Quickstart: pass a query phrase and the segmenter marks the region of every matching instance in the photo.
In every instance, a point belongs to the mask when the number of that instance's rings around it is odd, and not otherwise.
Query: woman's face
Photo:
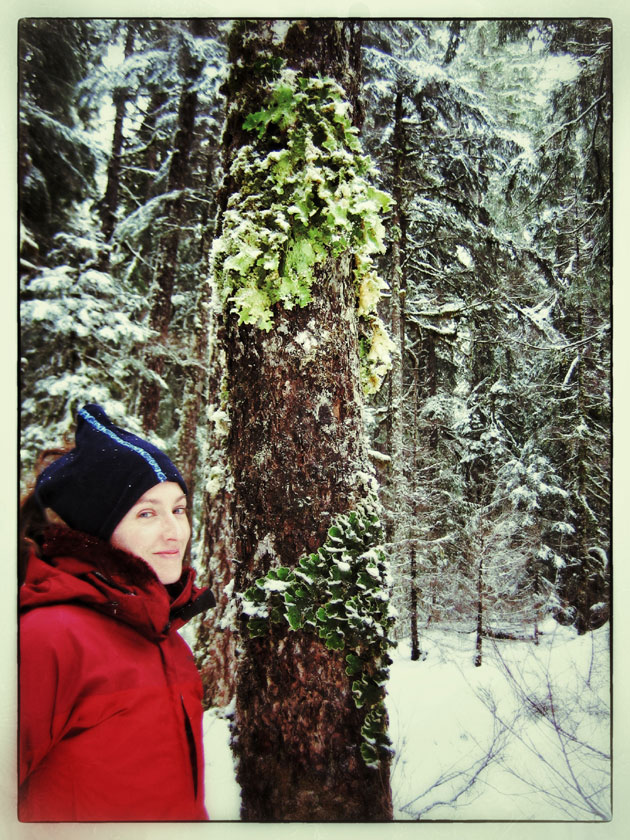
[[[181,575],[183,559],[190,536],[191,530],[186,511],[186,496],[177,482],[162,482],[148,490],[133,506],[119,523],[110,538],[112,546],[126,551],[144,560],[155,572],[160,581],[165,584],[175,583]]]

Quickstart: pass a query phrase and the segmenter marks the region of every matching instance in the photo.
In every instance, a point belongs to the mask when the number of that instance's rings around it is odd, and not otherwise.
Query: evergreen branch
[[[572,126],[582,121],[590,111],[597,107],[597,105],[607,97],[607,94],[602,94],[587,108],[577,117],[565,123],[546,138],[539,146],[536,151],[541,152],[552,139],[562,132],[567,130]]]

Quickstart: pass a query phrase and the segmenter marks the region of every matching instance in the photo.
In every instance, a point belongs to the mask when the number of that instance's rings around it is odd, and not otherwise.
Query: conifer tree
[[[374,389],[388,364],[383,352],[389,342],[373,311],[380,291],[371,256],[383,246],[378,211],[386,197],[370,184],[369,164],[361,153],[353,121],[358,122],[360,27],[355,22],[310,20],[296,23],[238,22],[230,39],[231,73],[226,87],[228,116],[224,137],[227,173],[222,202],[221,236],[215,245],[214,266],[224,298],[227,373],[226,390],[230,422],[228,451],[233,483],[231,514],[235,531],[234,595],[242,610],[233,740],[242,795],[242,817],[247,820],[352,820],[392,818],[384,699],[389,625],[385,557],[379,549],[378,515],[364,437],[361,388]]]
[[[157,429],[161,389],[160,380],[164,371],[164,355],[167,351],[169,332],[173,314],[172,296],[175,290],[179,246],[184,222],[185,192],[188,186],[196,116],[198,107],[198,86],[203,67],[203,56],[195,51],[185,34],[181,32],[179,50],[179,63],[182,68],[183,81],[178,105],[176,126],[172,141],[166,188],[164,231],[161,237],[155,263],[156,267],[151,289],[151,300],[149,324],[155,335],[155,340],[148,353],[146,361],[147,370],[150,374],[142,385],[139,410],[146,432]],[[191,23],[192,34],[203,34],[203,21],[196,20]]]
[[[559,88],[554,100],[555,124],[541,147],[541,173],[547,174],[547,184],[542,183],[537,195],[543,197],[548,210],[545,224],[539,228],[539,240],[548,248],[558,281],[559,306],[556,322],[566,337],[567,347],[556,373],[556,409],[551,418],[549,450],[571,496],[573,534],[563,536],[565,564],[560,569],[558,585],[563,608],[558,613],[560,620],[574,624],[581,633],[599,626],[608,619],[610,606],[611,394],[610,372],[611,282],[611,33],[610,20],[578,20],[551,22],[542,27],[551,52],[568,53],[576,60],[577,75]]]
[[[95,185],[94,180],[98,165],[98,157],[87,133],[77,105],[77,87],[92,62],[96,61],[107,37],[102,28],[90,21],[67,19],[23,19],[19,25],[19,166],[21,229],[23,264],[25,269],[45,263],[55,235],[68,224],[75,206],[89,196]]]

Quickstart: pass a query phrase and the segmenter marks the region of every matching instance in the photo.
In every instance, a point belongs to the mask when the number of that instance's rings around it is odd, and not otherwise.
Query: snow
[[[240,789],[235,779],[235,767],[229,743],[229,722],[222,714],[222,710],[210,709],[204,714],[203,729],[206,789],[205,804],[211,820],[221,821],[225,820],[232,821],[239,820],[240,808]]]
[[[538,647],[530,641],[484,641],[484,663],[477,669],[473,663],[475,634],[435,630],[421,639],[421,648],[427,655],[423,662],[410,662],[407,645],[400,645],[389,685],[390,736],[398,753],[392,775],[396,819],[500,820],[556,820],[597,819],[575,790],[579,782],[583,791],[602,790],[591,797],[592,808],[609,815],[609,762],[599,754],[609,754],[609,718],[608,627],[583,637],[551,620],[545,624]],[[549,723],[553,708],[564,736]]]
[[[609,708],[608,626],[582,636],[550,619],[542,626],[539,646],[530,641],[484,641],[482,667],[474,667],[475,633],[458,628],[431,627],[420,636],[421,659],[412,663],[408,639],[395,649],[388,690],[389,733],[396,751],[391,774],[395,820],[498,821],[507,820],[570,821],[607,819],[610,813]],[[239,821],[240,794],[229,744],[229,726],[223,710],[210,709],[204,716],[204,739],[206,759],[206,803],[212,820]],[[519,630],[522,637],[533,632],[530,627]]]
[[[472,268],[474,260],[468,249],[462,245],[457,245],[456,250],[456,255],[459,262],[467,268]]]
[[[290,27],[290,21],[284,20],[273,20],[271,26],[275,40],[279,43],[283,43],[286,36]]]
[[[318,346],[317,338],[307,330],[299,332],[295,337],[295,341],[301,346],[305,353],[309,354],[316,350]]]

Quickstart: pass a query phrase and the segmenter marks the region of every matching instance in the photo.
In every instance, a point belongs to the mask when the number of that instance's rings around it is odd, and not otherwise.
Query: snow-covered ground
[[[422,637],[421,644],[428,657],[422,662],[410,662],[408,645],[400,644],[389,684],[390,734],[397,754],[391,775],[396,819],[465,820],[582,820],[605,819],[610,816],[610,685],[607,626],[583,637],[551,620],[544,626],[538,647],[531,642],[485,640],[482,667],[473,666],[475,634],[436,629]]]
[[[227,720],[222,715],[223,710],[211,709],[204,714],[204,749],[205,765],[206,807],[211,820],[226,820],[231,821],[240,819],[240,789],[235,779],[235,771],[232,753],[229,744],[229,729]]]
[[[396,821],[409,820],[606,820],[610,814],[610,717],[609,626],[581,637],[551,620],[543,626],[539,645],[524,641],[484,641],[483,664],[474,667],[475,634],[433,627],[422,636],[421,646],[426,655],[423,661],[411,662],[408,643],[401,642],[395,652],[388,692],[390,733],[396,753],[391,773]],[[205,716],[207,806],[212,820],[239,820],[240,794],[234,776],[227,721],[212,709]]]

